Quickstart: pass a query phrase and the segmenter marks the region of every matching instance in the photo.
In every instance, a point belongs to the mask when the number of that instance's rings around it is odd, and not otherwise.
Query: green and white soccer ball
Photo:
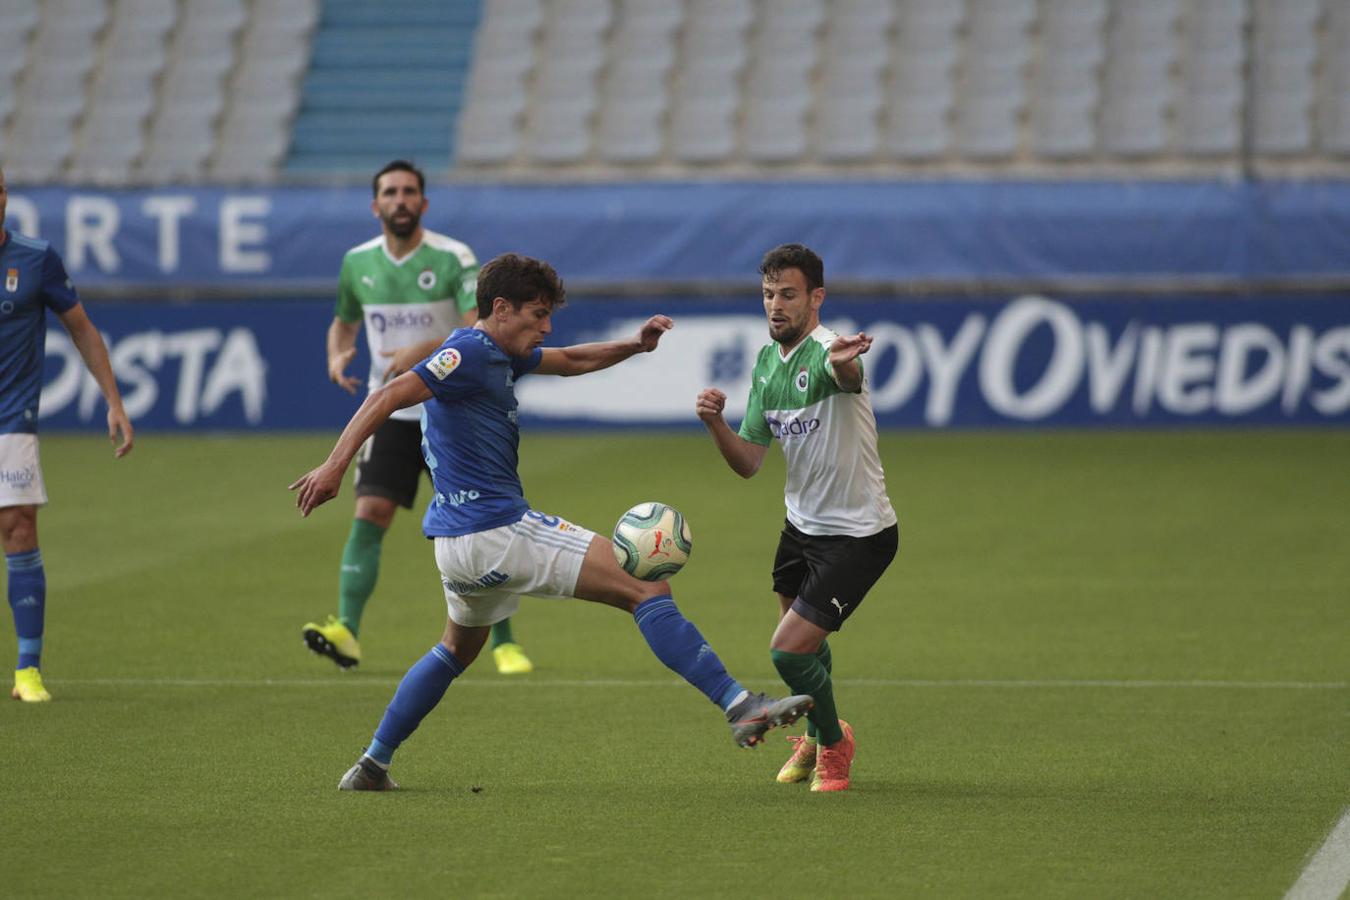
[[[648,501],[636,505],[621,516],[615,527],[612,540],[616,560],[624,570],[642,580],[657,581],[666,579],[677,573],[688,561],[692,548],[692,536],[688,523],[679,511],[663,503]]]

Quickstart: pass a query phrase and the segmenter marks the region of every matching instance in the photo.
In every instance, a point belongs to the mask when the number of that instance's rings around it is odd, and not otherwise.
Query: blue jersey
[[[458,536],[500,527],[517,521],[529,510],[517,472],[519,435],[514,380],[538,366],[543,352],[538,348],[522,359],[508,356],[484,330],[464,327],[453,332],[435,353],[412,368],[434,395],[422,408],[423,452],[432,477],[435,494],[424,517],[423,530],[426,537]]]
[[[0,248],[0,400],[0,434],[36,433],[45,344],[47,309],[63,314],[80,302],[57,253],[45,242],[10,232]]]

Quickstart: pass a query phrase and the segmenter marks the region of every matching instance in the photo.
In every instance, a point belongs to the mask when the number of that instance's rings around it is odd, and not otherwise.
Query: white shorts
[[[0,507],[28,505],[45,505],[48,500],[39,460],[38,439],[37,434],[0,434]]]
[[[512,616],[519,608],[520,596],[573,597],[585,555],[596,533],[558,518],[530,510],[517,523],[467,535],[434,538],[435,556],[445,590],[449,619],[462,626],[488,626]]]

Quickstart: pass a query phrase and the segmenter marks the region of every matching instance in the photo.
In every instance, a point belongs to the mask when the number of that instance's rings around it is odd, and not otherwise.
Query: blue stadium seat
[[[429,170],[449,166],[458,114],[471,60],[473,35],[479,21],[481,4],[475,0],[398,0],[377,4],[356,0],[324,0],[285,169],[293,174],[369,172],[394,157],[410,157]]]

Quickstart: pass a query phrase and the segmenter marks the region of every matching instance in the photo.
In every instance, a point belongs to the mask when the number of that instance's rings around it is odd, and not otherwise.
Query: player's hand
[[[872,337],[861,332],[855,335],[838,335],[831,345],[828,357],[829,364],[833,367],[850,362],[868,351],[872,344]]]
[[[388,367],[385,373],[384,382],[387,383],[410,369],[424,358],[420,353],[419,347],[412,346],[390,351],[381,351],[379,355],[389,359]]]
[[[656,349],[661,336],[675,325],[670,317],[663,315],[652,316],[643,326],[638,333],[638,342],[641,348],[641,352],[650,352]]]
[[[326,463],[311,471],[289,486],[289,490],[298,491],[296,498],[296,505],[303,517],[307,517],[314,508],[338,495],[344,471]]]
[[[356,348],[352,346],[330,357],[328,363],[328,374],[331,381],[351,394],[355,394],[361,383],[361,379],[344,374],[345,370],[356,354]]]
[[[700,392],[696,401],[696,412],[699,418],[706,423],[714,421],[721,417],[725,408],[727,398],[725,393],[715,388],[707,388]]]
[[[130,422],[123,408],[119,405],[116,409],[109,409],[107,416],[108,433],[110,441],[114,446],[114,458],[121,458],[131,451],[134,441],[134,432]],[[118,443],[120,432],[121,444]]]

